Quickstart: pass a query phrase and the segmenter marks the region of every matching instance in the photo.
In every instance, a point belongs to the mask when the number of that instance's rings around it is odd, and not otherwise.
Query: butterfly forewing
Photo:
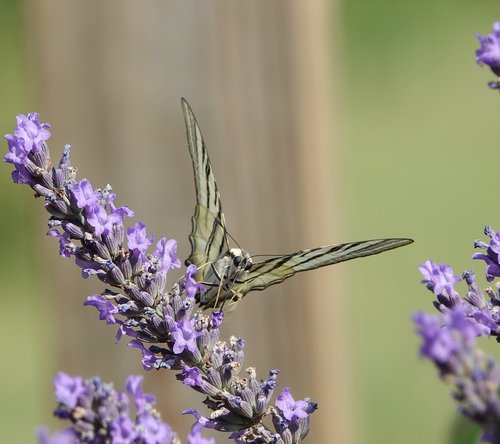
[[[188,144],[194,171],[197,203],[192,220],[192,230],[190,235],[191,253],[186,262],[198,266],[197,279],[208,287],[208,291],[197,299],[201,306],[220,307],[228,300],[236,301],[240,299],[248,292],[254,290],[262,290],[271,285],[279,283],[298,272],[309,270],[383,252],[412,243],[412,239],[380,239],[354,242],[299,251],[295,253],[273,257],[253,264],[249,270],[228,265],[234,262],[234,253],[230,255],[225,222],[220,197],[202,135],[192,111],[186,101],[181,100],[186,124]]]
[[[186,125],[188,144],[194,171],[197,204],[192,219],[192,230],[189,238],[191,245],[191,253],[186,262],[197,265],[199,269],[197,279],[203,281],[208,269],[203,266],[214,262],[228,251],[229,247],[227,241],[224,218],[220,197],[201,132],[191,109],[186,101],[182,100],[183,109]]]
[[[240,291],[247,292],[253,290],[262,290],[271,285],[279,283],[298,272],[305,271],[350,260],[361,257],[373,255],[411,243],[412,241],[408,239],[396,239],[379,239],[347,243],[331,246],[320,247],[312,249],[304,250],[286,255],[273,257],[261,262],[255,263],[250,270],[244,282],[237,284],[234,289],[236,292]]]

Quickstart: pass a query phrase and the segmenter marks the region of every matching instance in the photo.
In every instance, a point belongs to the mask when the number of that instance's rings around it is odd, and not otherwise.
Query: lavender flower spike
[[[18,124],[30,127],[28,142],[22,126],[7,138],[10,152],[5,158],[16,166],[15,182],[30,185],[36,196],[45,198],[45,207],[49,214],[49,235],[58,239],[60,254],[64,257],[73,256],[84,278],[95,276],[108,286],[101,293],[90,296],[84,304],[97,308],[100,319],[118,327],[117,340],[125,335],[132,339],[128,345],[141,351],[144,369],[169,369],[178,371],[176,377],[187,386],[206,396],[205,404],[215,419],[202,423],[203,427],[212,426],[218,430],[234,433],[236,442],[300,443],[308,432],[309,416],[316,406],[308,401],[295,401],[287,391],[275,407],[271,403],[278,373],[273,369],[266,380],[258,379],[255,368],[248,367],[242,377],[245,343],[241,338],[231,337],[228,342],[220,340],[220,328],[223,318],[223,312],[204,313],[196,307],[197,295],[206,291],[194,278],[197,272],[196,265],[189,265],[183,278],[167,288],[167,272],[181,265],[176,255],[177,241],[162,238],[157,242],[152,253],[147,254],[154,237],[146,235],[146,226],[139,221],[131,228],[125,227],[125,218],[134,214],[127,206],[115,207],[115,195],[109,186],[96,190],[89,181],[76,179],[76,169],[71,166],[68,145],[57,167],[51,161],[47,144],[48,124],[38,124],[38,114],[18,117]],[[75,399],[80,399],[80,383],[70,378],[69,384],[59,383],[60,400],[65,400],[63,411],[70,415]],[[116,442],[124,442],[136,433],[131,420],[125,415],[119,415],[108,432],[118,437]],[[148,436],[157,435],[159,425],[149,413],[137,407],[142,423],[140,438],[148,442]],[[267,416],[272,416],[276,432],[271,431],[262,423]],[[139,391],[131,389],[137,400]],[[285,398],[291,407],[284,408]],[[82,423],[85,430],[91,425]]]
[[[476,348],[477,338],[486,335],[496,336],[500,343],[500,287],[497,282],[495,287],[482,290],[475,280],[475,274],[471,270],[463,272],[462,277],[467,287],[466,295],[462,298],[454,286],[460,280],[448,265],[438,265],[431,261],[428,261],[419,268],[424,277],[423,283],[436,295],[435,307],[442,313],[435,315],[424,313],[416,313],[413,318],[422,341],[420,352],[421,356],[433,362],[443,380],[453,385],[454,389],[452,394],[459,406],[458,412],[479,425],[483,429],[482,441],[494,444],[500,444],[500,365]],[[489,282],[500,276],[500,234],[488,225],[483,232],[490,238],[489,243],[479,240],[474,241],[474,247],[484,249],[486,253],[474,253],[473,258],[485,261],[486,277]]]
[[[433,361],[440,373],[441,378],[454,386],[453,396],[459,404],[459,411],[464,415],[481,426],[483,430],[482,441],[496,444],[500,443],[500,367],[493,359],[489,359],[476,349],[476,337],[482,333],[482,326],[473,319],[468,316],[464,305],[458,305],[446,313],[432,316],[428,314],[418,313],[414,316],[414,320],[418,327],[418,332],[422,338],[421,355]]]

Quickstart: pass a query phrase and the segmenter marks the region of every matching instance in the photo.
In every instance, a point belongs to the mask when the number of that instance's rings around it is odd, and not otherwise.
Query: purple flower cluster
[[[500,292],[498,286],[483,291],[476,282],[472,271],[465,271],[461,277],[455,275],[450,266],[427,261],[419,267],[424,278],[422,282],[435,296],[434,306],[439,310],[439,314],[416,313],[413,318],[423,342],[420,349],[421,355],[433,362],[439,371],[441,378],[454,386],[453,395],[459,405],[459,412],[479,425],[483,430],[482,440],[491,443],[500,444],[500,365],[477,349],[477,338],[481,336],[493,336],[500,337]],[[479,253],[473,254],[474,259],[484,260],[486,264],[486,280],[491,281],[496,277],[500,277],[500,233],[495,232],[491,227],[486,227],[484,231],[490,238],[490,242],[475,241],[475,247],[486,250],[485,254]],[[458,293],[456,286],[462,280],[468,289],[463,297]]]
[[[308,400],[294,401],[287,389],[283,390],[273,407],[270,403],[276,385],[277,371],[271,371],[267,380],[257,380],[255,368],[247,368],[245,377],[238,376],[243,366],[243,339],[231,338],[229,343],[219,340],[219,327],[223,318],[223,312],[204,313],[196,307],[195,295],[205,289],[192,278],[197,270],[195,265],[188,266],[184,277],[167,289],[167,271],[181,266],[176,256],[176,241],[163,238],[157,242],[152,253],[147,252],[153,244],[153,237],[147,235],[145,224],[138,222],[127,230],[123,224],[126,217],[132,217],[134,213],[126,206],[116,207],[114,203],[116,197],[110,186],[96,190],[87,179],[77,181],[76,170],[69,162],[70,146],[65,146],[62,158],[57,167],[53,166],[46,142],[50,136],[49,125],[38,122],[38,114],[32,113],[27,116],[19,115],[14,135],[5,135],[10,149],[4,160],[15,165],[13,182],[30,185],[36,196],[45,198],[45,207],[50,214],[48,235],[59,239],[59,253],[64,257],[74,257],[84,277],[95,276],[110,287],[95,295],[88,297],[85,304],[97,308],[100,319],[118,326],[117,339],[126,336],[132,338],[129,345],[141,351],[143,368],[148,369],[173,369],[179,371],[176,377],[186,385],[207,396],[204,403],[212,412],[209,418],[204,418],[195,410],[190,410],[204,427],[232,433],[231,438],[237,442],[282,443],[299,443],[308,434],[309,416],[317,406]],[[271,432],[262,422],[267,417],[271,416],[276,432]]]
[[[39,444],[70,444],[82,442],[97,444],[113,443],[134,444],[178,444],[179,440],[166,423],[162,422],[159,414],[154,407],[156,400],[153,395],[142,392],[141,386],[142,376],[131,376],[127,379],[126,388],[133,400],[135,408],[135,419],[130,416],[129,399],[125,393],[117,392],[111,384],[105,383],[96,377],[91,379],[85,380],[80,377],[72,377],[63,373],[58,373],[54,379],[55,393],[58,405],[54,413],[55,417],[72,422],[70,426],[49,437],[47,429],[40,429],[38,433]],[[198,432],[198,440],[194,438],[188,440],[188,444],[197,444],[202,442]]]
[[[493,25],[493,32],[483,37],[479,32],[476,36],[482,46],[476,52],[476,62],[480,65],[486,64],[495,75],[500,77],[500,22],[495,22]],[[488,82],[491,89],[500,89],[500,80]]]
[[[476,348],[476,338],[484,332],[483,326],[468,316],[465,305],[458,305],[442,314],[434,315],[423,313],[414,314],[414,321],[417,326],[417,330],[423,341],[420,351],[422,356],[432,361],[439,370],[441,379],[454,386],[453,396],[459,405],[458,412],[480,425],[483,431],[482,441],[494,444],[500,443],[500,367],[494,359],[486,357],[483,353]]]

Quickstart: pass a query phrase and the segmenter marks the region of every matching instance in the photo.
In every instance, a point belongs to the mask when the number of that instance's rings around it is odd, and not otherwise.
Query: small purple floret
[[[481,248],[486,249],[486,254],[482,253],[476,253],[473,255],[473,259],[485,260],[486,266],[486,279],[491,282],[496,277],[500,277],[500,233],[496,232],[489,225],[484,231],[490,238],[489,245],[481,241],[476,241],[475,244],[476,248]]]
[[[196,343],[196,339],[202,334],[195,330],[194,327],[195,320],[193,319],[179,321],[170,332],[175,342],[173,348],[173,352],[177,354],[181,353],[186,349],[194,353],[196,353],[198,350]]]
[[[157,356],[147,348],[144,345],[140,340],[134,339],[128,343],[129,348],[130,347],[136,348],[140,350],[142,354],[142,365],[145,370],[149,370],[153,369],[155,365],[158,360]]]
[[[161,265],[160,272],[166,273],[172,268],[180,268],[181,264],[180,260],[176,257],[177,247],[177,243],[174,239],[168,240],[162,238],[157,244],[156,248],[153,255],[161,261]]]
[[[424,277],[424,279],[420,282],[426,284],[427,288],[436,295],[443,295],[452,298],[456,297],[457,293],[454,288],[454,285],[462,279],[460,277],[455,275],[451,267],[445,264],[437,264],[430,260],[428,260],[418,268]]]
[[[88,207],[93,207],[97,205],[100,196],[98,192],[95,191],[90,182],[86,179],[82,179],[82,180],[78,182],[71,188],[70,193],[75,202],[77,207],[81,209]]]
[[[202,284],[197,282],[194,277],[197,272],[197,268],[195,264],[190,264],[187,268],[184,283],[186,294],[189,298],[194,298],[198,292],[204,292],[205,288]]]
[[[284,417],[289,421],[295,421],[300,418],[306,418],[308,415],[307,410],[309,406],[308,402],[304,400],[295,401],[290,392],[290,388],[285,387],[278,396],[276,400],[276,405],[282,412]]]
[[[69,239],[69,234],[65,232],[61,234],[59,231],[55,230],[50,230],[46,234],[50,236],[59,239],[59,254],[64,257],[68,258],[71,256],[71,252],[68,248],[68,247],[71,243]]]
[[[94,229],[94,234],[97,236],[108,233],[112,228],[113,224],[121,223],[123,219],[115,214],[108,214],[104,206],[96,205],[95,206],[87,208],[87,218],[88,222]]]
[[[127,229],[127,238],[128,248],[131,250],[137,250],[141,253],[144,254],[148,248],[153,242],[153,236],[146,236],[146,225],[139,221],[132,227]]]
[[[54,379],[55,395],[58,402],[62,403],[70,409],[74,409],[77,405],[79,398],[85,394],[86,390],[81,377],[72,377],[62,372],[58,372]]]
[[[41,144],[48,140],[50,136],[48,129],[51,126],[47,123],[39,123],[38,118],[38,113],[30,113],[26,116],[21,114],[16,117],[17,124],[13,134],[6,134],[5,138],[8,144],[8,153],[4,156],[4,161],[13,164],[16,169],[12,174],[13,182],[21,184],[32,184],[33,182],[25,166],[29,160],[27,156],[31,153],[37,153],[41,148]]]
[[[181,378],[183,383],[188,386],[193,387],[201,387],[203,382],[201,374],[198,368],[185,366],[181,372]]]
[[[106,324],[113,324],[117,322],[114,315],[118,313],[118,308],[114,305],[102,295],[94,295],[88,297],[86,301],[84,302],[84,306],[94,306],[99,312],[99,320],[106,320]]]
[[[4,158],[5,161],[17,165],[22,165],[27,157],[28,154],[32,152],[34,153],[38,152],[42,143],[49,139],[51,135],[48,129],[51,126],[47,123],[41,123],[38,121],[39,113],[30,113],[26,116],[21,114],[16,117],[17,124],[13,134],[6,134],[4,138],[8,141],[9,151]]]

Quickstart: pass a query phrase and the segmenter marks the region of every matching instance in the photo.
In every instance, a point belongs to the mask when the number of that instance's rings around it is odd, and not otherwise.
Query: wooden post
[[[179,99],[184,96],[192,105],[206,140],[221,194],[230,234],[252,254],[278,254],[338,241],[332,216],[339,211],[336,178],[340,169],[334,161],[335,114],[333,106],[335,2],[323,0],[308,2],[277,0],[230,1],[152,0],[145,2],[122,0],[113,2],[68,0],[64,2],[46,0],[33,2],[29,14],[36,88],[42,120],[53,122],[52,150],[55,154],[66,141],[74,146],[73,163],[79,167],[79,178],[88,177],[96,187],[112,183],[120,205],[129,205],[157,238],[165,235],[179,240],[179,257],[188,256],[190,219],[194,206],[194,188]],[[226,320],[225,333],[243,336],[247,342],[246,366],[255,366],[263,379],[271,368],[281,368],[280,386],[290,386],[295,398],[312,397],[321,407],[313,416],[309,442],[354,442],[349,393],[348,362],[342,319],[343,306],[339,272],[331,269],[307,273],[261,293],[250,294]],[[47,271],[52,277],[55,322],[65,335],[59,336],[58,367],[69,372],[113,378],[118,388],[127,374],[141,371],[137,351],[114,346],[112,329],[97,321],[96,313],[82,307],[83,298],[102,289],[100,282],[83,282],[76,267],[58,258],[54,239],[47,240]],[[163,417],[184,436],[191,418],[179,418],[181,409],[198,406],[202,398],[179,384],[171,374],[164,370],[149,376],[146,386],[158,396]]]

